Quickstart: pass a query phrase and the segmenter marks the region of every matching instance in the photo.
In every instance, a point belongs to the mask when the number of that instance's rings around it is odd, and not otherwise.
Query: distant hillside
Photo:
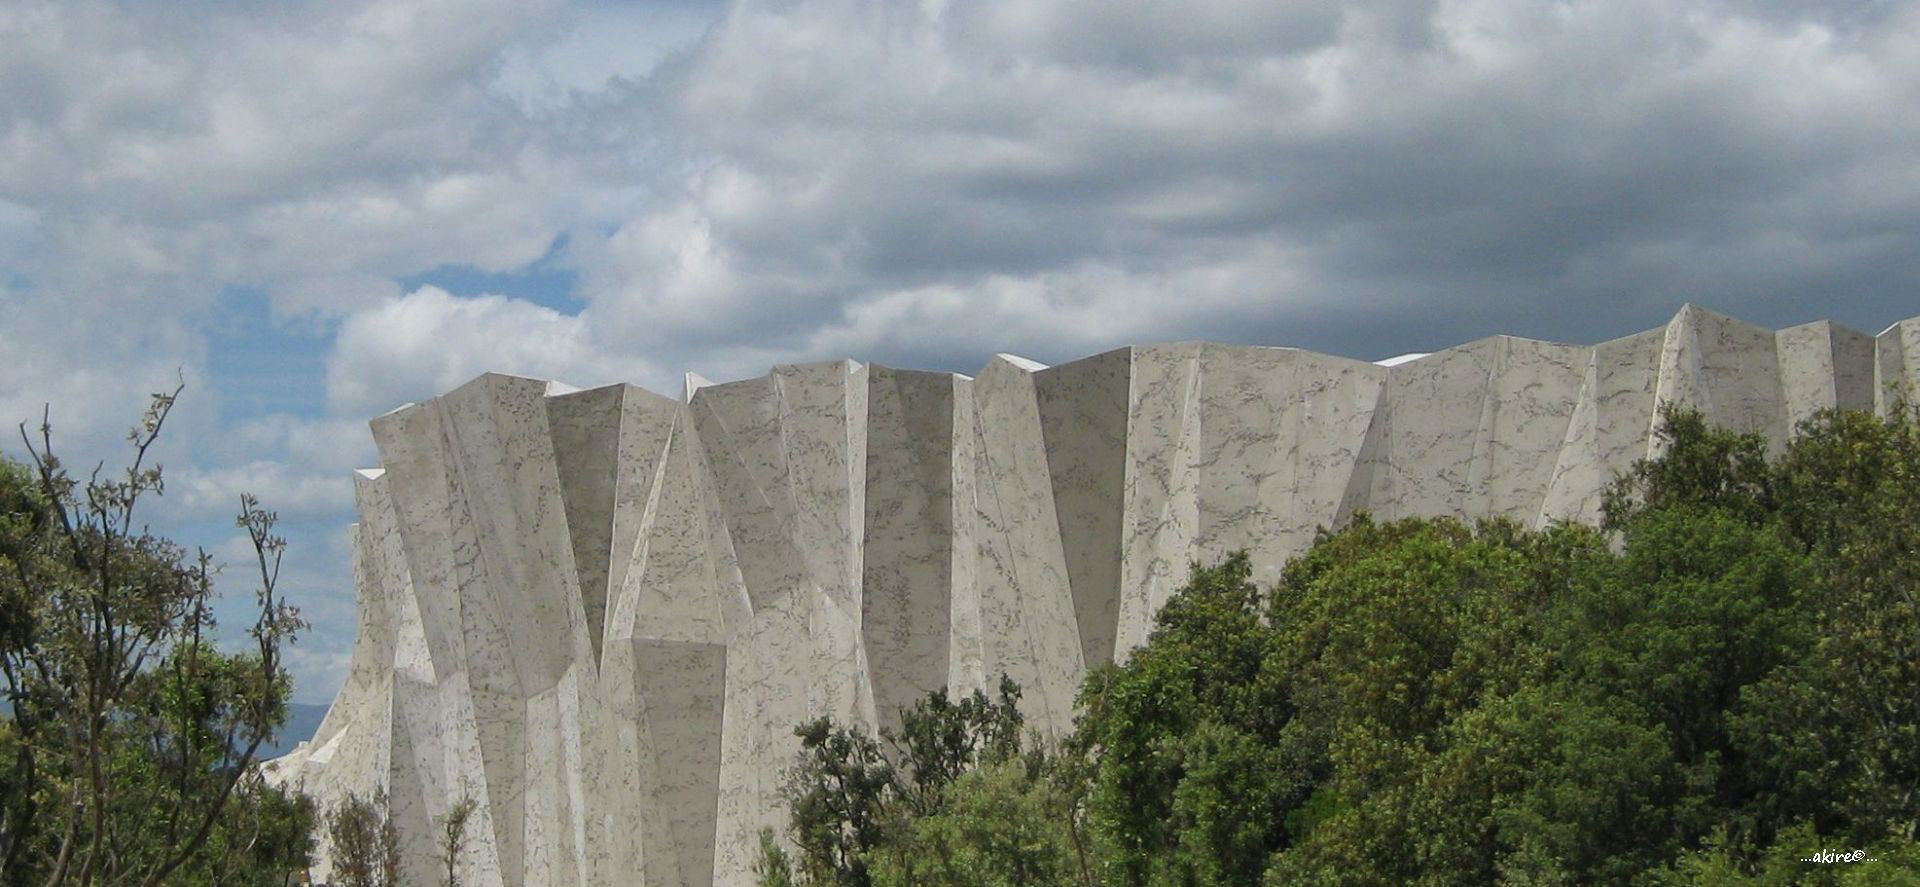
[[[287,722],[281,731],[277,742],[263,744],[256,757],[259,761],[277,757],[291,750],[300,742],[308,740],[314,735],[328,711],[329,704],[314,704],[290,703]],[[11,716],[11,705],[6,699],[0,699],[0,715]]]
[[[312,704],[290,703],[287,722],[281,731],[277,743],[263,744],[258,756],[262,760],[279,756],[291,750],[300,742],[308,740],[315,734],[329,708],[328,704]]]

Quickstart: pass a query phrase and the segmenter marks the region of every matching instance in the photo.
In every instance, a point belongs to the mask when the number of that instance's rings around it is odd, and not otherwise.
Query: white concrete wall
[[[1605,483],[1654,449],[1659,406],[1679,402],[1782,447],[1796,424],[1826,406],[1890,409],[1898,387],[1920,381],[1920,318],[1870,336],[1824,322],[1773,332],[1687,306],[1666,327],[1588,347],[1495,336],[1388,367],[1291,349],[1189,343],[1119,349],[1052,368],[1002,354],[975,378],[837,362],[779,367],[761,378],[715,385],[694,378],[678,400],[624,385],[579,392],[496,374],[372,421],[382,466],[355,476],[360,522],[349,531],[361,623],[349,677],[314,740],[270,765],[275,778],[300,782],[323,801],[386,790],[419,882],[431,881],[433,824],[463,793],[481,804],[459,867],[468,885],[748,884],[759,828],[780,825],[782,775],[798,749],[793,726],[820,715],[877,729],[929,689],[990,690],[1004,671],[1022,684],[1030,722],[1053,735],[1068,730],[1080,677],[1145,642],[1154,613],[1185,580],[1190,562],[1248,549],[1260,581],[1352,514],[1594,520]]]

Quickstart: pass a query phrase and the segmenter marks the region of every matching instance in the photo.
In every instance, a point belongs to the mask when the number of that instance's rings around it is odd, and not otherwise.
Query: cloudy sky
[[[676,392],[687,369],[718,380],[761,374],[773,363],[843,356],[970,373],[999,350],[1053,363],[1121,344],[1194,338],[1309,347],[1368,359],[1447,346],[1498,332],[1589,343],[1659,325],[1687,300],[1772,327],[1828,317],[1870,332],[1920,311],[1920,2],[1446,0],[1442,2],[669,0],[636,3],[505,0],[190,0],[172,3],[0,0],[0,454],[22,455],[12,426],[48,405],[69,453],[106,457],[149,393],[184,377],[188,389],[162,448],[169,493],[147,514],[161,530],[235,560],[242,553],[229,518],[243,489],[279,509],[292,542],[285,588],[316,623],[295,655],[301,701],[326,701],[340,682],[353,628],[343,528],[352,520],[349,469],[375,462],[366,420],[490,370]]]

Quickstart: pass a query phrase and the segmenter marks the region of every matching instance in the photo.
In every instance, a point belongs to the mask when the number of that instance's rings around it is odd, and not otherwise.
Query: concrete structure
[[[929,689],[986,687],[1003,671],[1023,685],[1030,722],[1054,734],[1066,729],[1081,674],[1144,643],[1153,613],[1183,581],[1189,563],[1247,548],[1262,582],[1327,527],[1364,508],[1378,515],[1504,516],[1535,526],[1557,518],[1594,519],[1604,483],[1652,450],[1659,406],[1676,401],[1781,445],[1797,422],[1822,407],[1887,409],[1896,384],[1920,378],[1920,318],[1899,323],[1876,338],[1824,322],[1773,332],[1687,306],[1666,327],[1589,347],[1496,337],[1385,366],[1291,349],[1192,343],[1120,349],[1052,368],[1002,354],[973,378],[841,362],[778,367],[765,377],[716,385],[692,376],[679,400],[625,385],[583,391],[496,374],[372,421],[383,467],[356,475],[360,522],[351,529],[360,623],[350,676],[313,741],[270,765],[276,778],[298,781],[324,801],[384,790],[405,841],[412,882],[434,883],[433,821],[464,793],[480,804],[460,866],[467,885],[748,884],[758,829],[780,824],[779,785],[797,747],[791,727],[817,715],[877,727]]]

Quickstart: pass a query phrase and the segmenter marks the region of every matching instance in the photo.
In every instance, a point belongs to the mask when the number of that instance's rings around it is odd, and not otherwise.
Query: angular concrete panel
[[[1072,700],[1085,665],[1065,557],[1061,542],[1035,392],[1034,374],[1044,366],[1003,354],[991,361],[972,384],[976,440],[976,567],[984,677],[991,685],[1004,673],[1026,688],[1021,703],[1030,725],[1050,735],[1062,733],[1070,726]]]
[[[667,472],[668,446],[677,433],[691,440],[691,422],[685,404],[630,385],[622,385],[619,444],[617,448],[608,583],[609,606],[626,585],[629,572],[643,559],[635,555],[638,540],[646,529],[660,522],[650,510],[658,504],[660,487],[679,474]],[[707,495],[705,466],[695,467],[696,455],[688,455],[683,472],[699,483],[699,495],[703,502]]]
[[[1130,385],[1127,468],[1123,487],[1122,552],[1115,659],[1124,662],[1124,652],[1145,643],[1153,615],[1187,577],[1190,558],[1199,532],[1201,344],[1191,343],[1134,349]]]
[[[671,419],[665,450],[649,464],[634,467],[634,475],[646,474],[645,499],[635,504],[624,560],[627,564],[614,600],[609,635],[614,638],[653,638],[704,643],[725,641],[731,610],[739,622],[747,607],[745,585],[734,563],[723,519],[717,514],[698,439],[686,410],[680,408],[678,417]]]
[[[1920,318],[1913,318],[1891,325],[1875,338],[1875,386],[1876,408],[1883,414],[1895,408],[1904,400],[1910,405],[1920,401],[1920,362]]]
[[[1257,581],[1272,582],[1287,559],[1309,547],[1318,527],[1337,525],[1344,517],[1341,506],[1360,463],[1362,447],[1389,371],[1376,365],[1283,348],[1209,345],[1201,349],[1200,424],[1197,539],[1191,557],[1210,562],[1243,548],[1249,553]]]
[[[612,562],[614,512],[620,464],[625,386],[613,385],[544,399],[582,605],[595,658],[599,657],[609,597],[609,572]]]
[[[861,635],[872,673],[875,711],[883,726],[898,726],[898,712],[927,694],[947,686],[951,654],[949,620],[954,588],[953,523],[954,512],[953,433],[955,378],[948,374],[897,370],[869,365]]]
[[[1665,404],[1678,402],[1697,409],[1714,425],[1763,435],[1776,450],[1784,446],[1789,430],[1776,337],[1774,332],[1692,306],[1685,306],[1669,325],[1663,345],[1655,398],[1656,414]]]
[[[796,508],[791,489],[781,421],[781,400],[776,378],[770,377],[702,387],[692,391],[690,410],[746,587],[755,609],[768,605],[776,598],[795,593],[809,584],[809,571],[793,541]]]
[[[1119,349],[1035,372],[1033,380],[1055,511],[1084,658],[1089,667],[1112,661],[1119,606],[1119,574],[1127,445],[1128,394],[1133,350]]]
[[[651,751],[653,780],[640,802],[641,819],[650,824],[645,873],[650,883],[710,883],[713,875],[713,843],[718,806],[721,747],[715,740],[721,734],[725,699],[726,647],[722,644],[697,644],[637,638],[633,643],[633,666],[644,726],[644,748]]]
[[[954,384],[952,452],[951,558],[952,592],[949,611],[949,657],[948,688],[955,697],[992,689],[988,679],[981,623],[978,547],[982,536],[978,505],[980,485],[976,471],[980,444],[974,400],[974,378],[956,376]]]
[[[1290,441],[1292,481],[1290,488],[1275,491],[1276,496],[1290,489],[1291,499],[1270,507],[1285,515],[1282,525],[1284,538],[1276,542],[1259,541],[1253,548],[1255,572],[1275,580],[1285,559],[1309,547],[1318,528],[1340,526],[1352,513],[1353,491],[1366,489],[1371,480],[1363,470],[1367,463],[1366,448],[1389,371],[1372,363],[1296,350],[1294,360],[1295,391],[1291,407],[1281,415]]]

